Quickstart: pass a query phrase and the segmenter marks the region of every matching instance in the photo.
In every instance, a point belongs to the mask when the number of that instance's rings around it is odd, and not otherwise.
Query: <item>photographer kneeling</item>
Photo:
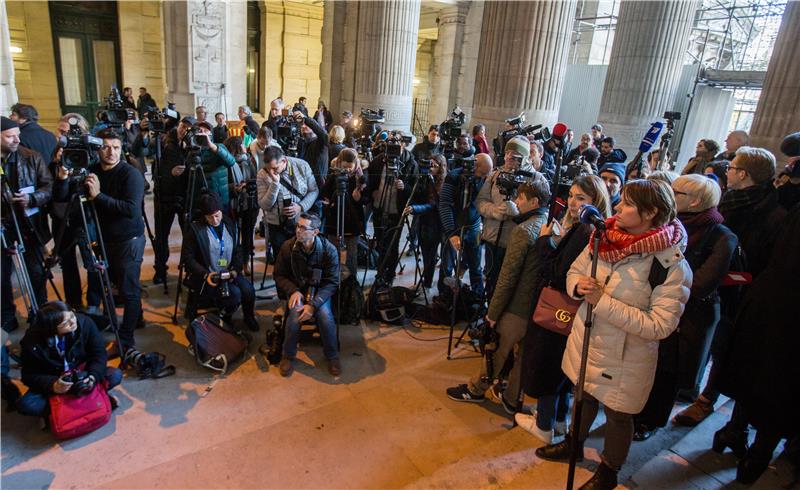
[[[107,391],[120,384],[122,377],[122,370],[107,366],[107,356],[102,335],[89,317],[79,313],[72,312],[64,302],[52,301],[41,306],[34,322],[21,341],[22,352],[21,375],[23,383],[29,388],[28,392],[17,401],[17,410],[24,415],[44,417],[49,413],[49,397],[55,394],[71,393],[76,395],[90,392],[98,382],[104,382]],[[116,408],[116,400],[110,396],[112,408]]]
[[[144,179],[141,173],[133,167],[121,161],[122,145],[119,134],[108,128],[98,133],[103,142],[98,152],[100,159],[99,164],[92,164],[85,170],[89,173],[74,186],[69,184],[75,179],[68,179],[72,171],[59,166],[56,184],[53,188],[53,202],[68,202],[75,193],[84,193],[94,206],[86,208],[87,212],[93,208],[97,212],[96,223],[102,232],[107,256],[102,258],[107,261],[111,281],[118,286],[124,305],[123,321],[119,326],[119,334],[124,352],[135,347],[134,332],[138,324],[143,323],[140,276],[145,244],[143,216]],[[89,307],[99,307],[103,293],[103,287],[96,271],[89,271],[87,301]],[[80,226],[82,219],[79,213],[74,212],[66,218],[74,225]],[[114,343],[109,353],[110,358],[119,356]]]
[[[470,380],[469,384],[463,384],[447,389],[447,396],[456,401],[481,402],[486,398],[484,394],[491,386],[494,398],[502,402],[506,412],[513,415],[520,384],[520,357],[514,360],[508,379],[507,397],[502,391],[500,382],[492,388],[492,383],[517,345],[524,339],[530,316],[533,310],[535,297],[532,293],[536,287],[542,260],[533,247],[538,238],[541,227],[546,223],[548,210],[547,205],[550,199],[550,187],[544,176],[537,172],[529,181],[519,186],[515,202],[520,213],[514,220],[516,225],[509,241],[508,252],[505,256],[500,277],[486,317],[488,328],[495,328],[499,337],[497,349],[491,353],[492,359],[484,362],[479,373]]]
[[[190,282],[194,291],[199,291],[200,297],[214,300],[224,311],[222,318],[229,323],[232,315],[241,303],[245,323],[250,330],[257,331],[259,327],[254,315],[255,293],[253,286],[242,274],[242,259],[240,246],[237,240],[237,227],[229,217],[223,215],[219,199],[214,193],[206,193],[199,198],[198,209],[202,217],[191,224],[189,233],[184,237],[184,255]]]
[[[339,286],[339,269],[338,254],[335,246],[323,237],[319,237],[320,219],[314,215],[304,213],[299,216],[296,228],[296,236],[283,244],[277,257],[274,272],[275,283],[280,297],[288,300],[285,327],[285,335],[279,369],[282,376],[289,376],[293,370],[293,361],[296,355],[301,323],[308,320],[315,319],[322,341],[324,354],[328,361],[330,374],[338,377],[341,373],[341,364],[339,358],[335,321],[331,306],[331,298]]]

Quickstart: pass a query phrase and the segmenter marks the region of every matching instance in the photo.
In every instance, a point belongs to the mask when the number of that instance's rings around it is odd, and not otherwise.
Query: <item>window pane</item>
[[[112,85],[117,83],[115,56],[114,41],[93,40],[92,43],[97,93],[98,101],[102,102],[109,93]]]
[[[64,96],[64,102],[66,106],[84,104],[85,86],[84,61],[82,47],[80,39],[60,37],[59,40],[60,60],[62,76],[62,85]]]

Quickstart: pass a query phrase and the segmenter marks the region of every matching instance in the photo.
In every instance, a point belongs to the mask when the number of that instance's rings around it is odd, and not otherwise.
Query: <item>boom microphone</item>
[[[639,148],[639,152],[644,153],[649,152],[657,140],[659,135],[663,128],[663,123],[659,121],[654,123],[653,123],[641,142]]]
[[[594,226],[597,230],[605,230],[606,228],[604,217],[596,207],[587,204],[582,206],[579,213],[579,218],[580,222]]]

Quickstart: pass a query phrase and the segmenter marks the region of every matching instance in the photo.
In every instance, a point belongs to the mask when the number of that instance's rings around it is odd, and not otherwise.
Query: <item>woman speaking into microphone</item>
[[[564,441],[537,449],[536,454],[543,459],[564,460],[569,459],[571,438],[576,437],[579,460],[583,454],[582,446],[602,402],[607,420],[602,461],[593,477],[581,488],[612,489],[617,485],[617,473],[626,460],[633,436],[633,415],[642,411],[653,384],[660,340],[670,335],[676,328],[690,293],[692,272],[682,253],[686,243],[686,232],[676,217],[676,205],[673,192],[667,183],[657,181],[635,180],[626,184],[614,216],[605,221],[606,230],[600,240],[596,274],[591,278],[592,252],[588,246],[573,263],[567,275],[566,290],[573,298],[585,300],[577,313],[562,362],[562,369],[573,383],[577,384],[584,338],[589,342],[585,379],[582,416],[577,424],[574,419],[571,432]],[[593,306],[593,321],[588,336],[584,335],[588,302]]]

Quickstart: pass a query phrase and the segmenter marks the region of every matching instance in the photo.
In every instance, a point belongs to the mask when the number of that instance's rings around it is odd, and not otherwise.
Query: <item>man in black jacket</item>
[[[318,216],[303,213],[298,220],[295,237],[284,243],[276,260],[274,274],[277,289],[281,298],[288,299],[282,357],[279,368],[282,376],[289,376],[293,370],[293,360],[296,354],[301,322],[315,319],[322,339],[324,355],[328,359],[330,375],[337,376],[341,375],[341,364],[339,358],[335,321],[331,306],[331,299],[339,285],[339,268],[338,253],[335,246],[324,238],[318,236],[321,222]]]
[[[51,200],[52,186],[52,178],[45,161],[38,152],[20,146],[20,126],[13,120],[2,117],[0,124],[0,149],[2,153],[3,190],[13,207],[20,225],[23,241],[26,248],[24,259],[38,303],[42,304],[47,301],[45,272],[43,267],[44,245],[50,238],[50,231],[47,221],[45,208]],[[16,314],[11,283],[12,260],[7,250],[2,250],[2,283],[0,287],[2,302],[2,328],[8,331],[17,328]],[[4,232],[6,240],[10,240],[15,227],[9,223]],[[2,211],[3,220],[10,219],[10,211],[4,207]]]
[[[233,220],[223,215],[218,197],[213,192],[200,196],[198,207],[202,218],[191,224],[190,231],[185,237],[184,249],[186,266],[189,276],[189,281],[195,291],[202,297],[212,299],[224,310],[223,318],[230,323],[232,315],[241,303],[245,323],[250,330],[257,331],[259,327],[254,315],[255,293],[253,286],[242,273],[242,261],[241,248],[237,238],[237,228]]]
[[[118,287],[124,306],[124,315],[119,331],[123,352],[135,348],[134,330],[143,320],[142,316],[140,274],[145,244],[143,216],[144,180],[140,172],[121,160],[122,144],[119,135],[112,130],[104,130],[97,134],[104,142],[99,151],[100,163],[88,167],[88,174],[80,185],[84,189],[71,189],[68,178],[70,173],[61,166],[58,171],[58,178],[53,191],[55,201],[66,202],[79,191],[85,192],[87,199],[93,202],[97,214],[95,221],[102,231],[111,279]],[[89,273],[89,288],[87,294],[87,305],[98,307],[102,296],[102,287],[98,274]],[[115,344],[109,356],[119,355]],[[73,215],[68,220],[82,219]]]
[[[439,125],[434,124],[430,126],[428,132],[422,142],[415,145],[411,151],[412,155],[414,156],[415,160],[419,161],[423,159],[428,160],[434,155],[443,153],[443,147],[439,133],[440,131]]]
[[[308,162],[314,174],[318,188],[322,187],[327,176],[329,163],[328,147],[329,143],[329,137],[326,131],[321,127],[317,121],[312,118],[305,116],[300,111],[295,111],[293,115],[295,119],[304,121],[301,128],[302,140],[299,151],[299,157]]]
[[[601,168],[608,163],[623,163],[626,161],[627,157],[626,153],[620,149],[615,149],[615,139],[610,137],[603,138],[599,148],[600,152],[600,156],[597,160],[597,167]]]
[[[25,147],[40,153],[46,163],[52,158],[57,142],[55,136],[51,133],[43,128],[38,123],[39,115],[35,107],[30,105],[17,103],[12,108],[11,119],[16,121],[19,125],[20,129],[20,144]]]

